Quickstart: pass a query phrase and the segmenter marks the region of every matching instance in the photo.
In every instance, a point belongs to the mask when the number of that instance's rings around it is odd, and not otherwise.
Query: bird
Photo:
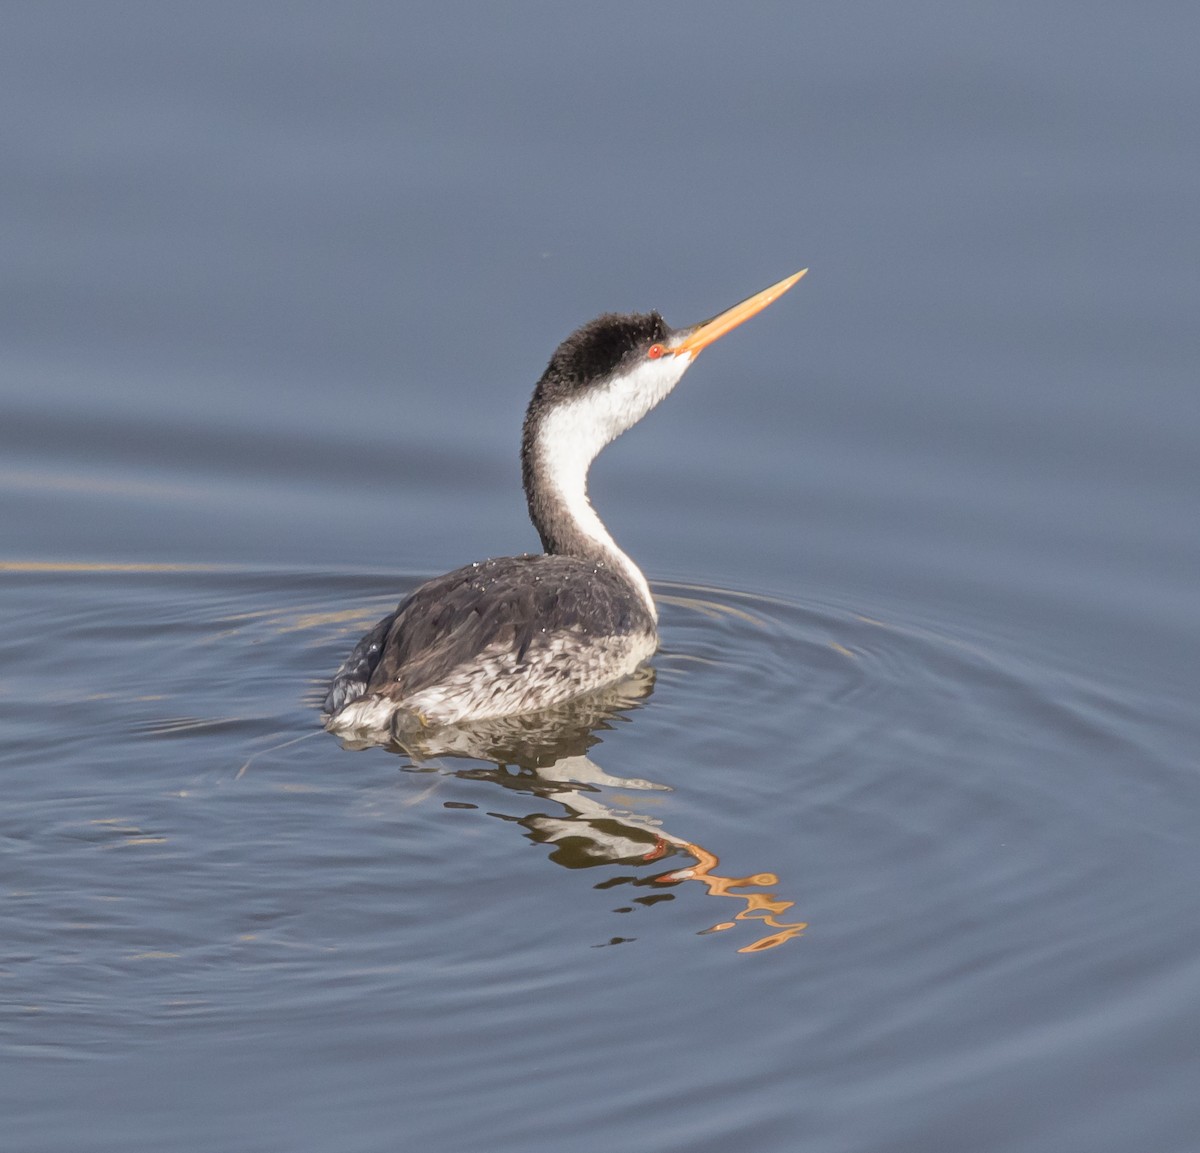
[[[535,388],[523,421],[520,469],[529,513],[544,552],[477,561],[423,583],[361,639],[332,678],[323,706],[324,728],[338,735],[390,737],[548,709],[625,678],[651,657],[658,647],[658,612],[646,578],[631,558],[620,549],[592,507],[587,490],[589,468],[603,447],[639,421],[670,393],[702,350],[782,296],[808,271],[804,268],[700,324],[671,329],[658,312],[602,315],[577,329],[558,346]]]

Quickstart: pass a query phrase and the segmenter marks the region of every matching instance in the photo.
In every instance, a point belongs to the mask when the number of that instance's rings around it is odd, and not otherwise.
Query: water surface
[[[1200,666],[1196,273],[1195,16],[1189,7],[1105,5],[738,10],[712,5],[424,14],[387,8],[115,6],[32,7],[11,18],[0,52],[5,101],[0,330],[0,846],[0,1103],[14,1148],[87,1149],[643,1149],[1191,1151],[1200,1126],[1195,1039],[1200,1022],[1197,670]],[[592,496],[660,598],[664,646],[640,683],[554,723],[461,750],[347,749],[318,729],[324,682],[359,634],[420,580],[473,559],[536,547],[519,492],[516,447],[523,403],[557,340],[601,310],[658,308],[676,325],[704,318],[806,263],[813,271],[791,294],[702,356],[671,399],[599,461]]]

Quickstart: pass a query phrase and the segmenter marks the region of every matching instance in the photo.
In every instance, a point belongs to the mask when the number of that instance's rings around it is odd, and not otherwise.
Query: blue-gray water
[[[9,7],[0,44],[0,1096],[5,1146],[23,1150],[706,1150],[1192,1153],[1200,1127],[1200,523],[1198,13],[1188,4],[466,6],[45,4]],[[421,579],[469,560],[536,547],[519,491],[516,444],[526,396],[558,339],[599,311],[661,309],[672,323],[698,321],[805,264],[813,270],[786,298],[703,354],[672,398],[597,463],[592,497],[661,597],[664,636],[651,691],[572,738],[596,778],[584,787],[511,762],[347,750],[316,729],[320,687],[361,631]]]

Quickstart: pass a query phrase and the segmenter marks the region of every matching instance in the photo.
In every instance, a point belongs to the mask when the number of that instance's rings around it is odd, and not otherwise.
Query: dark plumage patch
[[[372,675],[382,658],[384,644],[397,615],[398,610],[384,618],[361,639],[337,671],[333,678],[323,704],[324,713],[333,716],[347,704],[365,694]]]
[[[493,646],[505,646],[519,664],[536,650],[572,633],[582,650],[590,641],[654,631],[654,622],[623,577],[610,568],[570,556],[534,555],[494,559],[470,565],[427,582],[365,636],[334,676],[324,708],[330,715],[366,693],[381,693],[399,700],[446,680],[450,674]]]
[[[581,327],[564,340],[555,351],[534,392],[531,408],[563,397],[610,376],[635,356],[640,355],[653,343],[665,340],[671,331],[657,311],[645,314],[605,314]]]

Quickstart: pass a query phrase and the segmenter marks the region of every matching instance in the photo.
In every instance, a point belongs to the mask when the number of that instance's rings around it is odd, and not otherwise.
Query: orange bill
[[[769,305],[790,289],[808,270],[804,269],[758,293],[711,319],[693,327],[682,330],[669,344],[668,351],[673,354],[686,352],[694,355]]]

